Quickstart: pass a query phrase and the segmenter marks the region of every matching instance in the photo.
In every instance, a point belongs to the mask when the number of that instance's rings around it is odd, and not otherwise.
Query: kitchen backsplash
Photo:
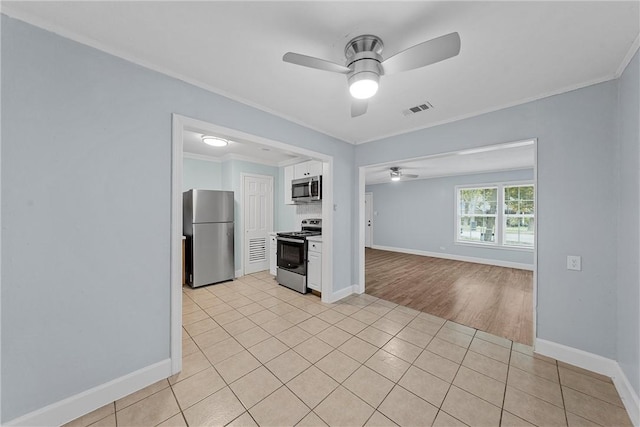
[[[296,205],[295,221],[297,226],[297,230],[299,230],[301,226],[300,224],[303,219],[314,218],[322,218],[322,203],[309,203],[307,204],[300,204]]]

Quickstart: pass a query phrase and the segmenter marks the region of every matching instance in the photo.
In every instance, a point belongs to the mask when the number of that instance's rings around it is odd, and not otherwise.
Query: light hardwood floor
[[[366,248],[365,255],[365,293],[393,302],[528,345],[533,344],[532,303],[532,272],[524,270],[392,252]]]

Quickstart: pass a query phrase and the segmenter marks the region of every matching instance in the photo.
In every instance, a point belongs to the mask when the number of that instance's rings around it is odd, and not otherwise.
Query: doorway
[[[359,173],[360,209],[359,292],[391,300],[400,304],[501,336],[506,336],[494,331],[501,318],[513,315],[521,326],[505,333],[511,339],[530,344],[535,340],[537,241],[537,206],[535,202],[537,191],[536,139],[502,144],[360,167]],[[368,247],[368,193],[373,193],[377,206],[374,214],[377,238],[374,246]],[[496,285],[490,289],[477,281],[484,277]],[[488,315],[496,306],[503,315],[493,319]],[[479,325],[481,317],[493,324],[486,329]],[[398,181],[392,173],[399,167],[403,179]],[[481,288],[486,291],[480,294],[471,292]],[[465,202],[466,210],[460,210],[460,202]],[[407,270],[416,274],[412,277],[406,276]]]
[[[334,161],[333,156],[229,128],[176,114],[172,114],[172,149],[171,160],[172,166],[171,189],[171,230],[170,253],[170,275],[171,279],[170,300],[171,321],[170,330],[170,354],[172,375],[181,371],[182,364],[182,223],[183,162],[184,156],[183,150],[185,133],[193,130],[215,135],[225,135],[230,138],[248,141],[262,146],[261,151],[267,152],[271,149],[294,154],[301,157],[317,159],[323,162],[323,203],[322,208],[323,230],[322,261],[322,302],[333,302],[339,297],[333,293],[333,236],[334,224],[333,179]],[[276,191],[274,195],[280,199]]]
[[[242,206],[243,226],[243,267],[245,275],[269,269],[269,259],[268,248],[269,242],[268,233],[273,231],[273,176],[242,174],[243,202]]]

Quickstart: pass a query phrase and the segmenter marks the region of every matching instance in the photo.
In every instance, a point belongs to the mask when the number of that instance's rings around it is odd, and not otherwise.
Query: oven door
[[[278,267],[301,275],[306,275],[306,240],[302,239],[296,239],[277,236],[277,263]]]

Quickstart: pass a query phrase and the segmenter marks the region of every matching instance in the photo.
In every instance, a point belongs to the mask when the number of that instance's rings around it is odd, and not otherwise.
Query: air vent
[[[262,237],[263,238],[253,238],[249,240],[249,262],[258,262],[266,260],[266,238]]]
[[[417,113],[428,110],[433,108],[432,104],[428,103],[430,102],[425,102],[425,103],[403,110],[403,115],[406,116],[410,116]]]

